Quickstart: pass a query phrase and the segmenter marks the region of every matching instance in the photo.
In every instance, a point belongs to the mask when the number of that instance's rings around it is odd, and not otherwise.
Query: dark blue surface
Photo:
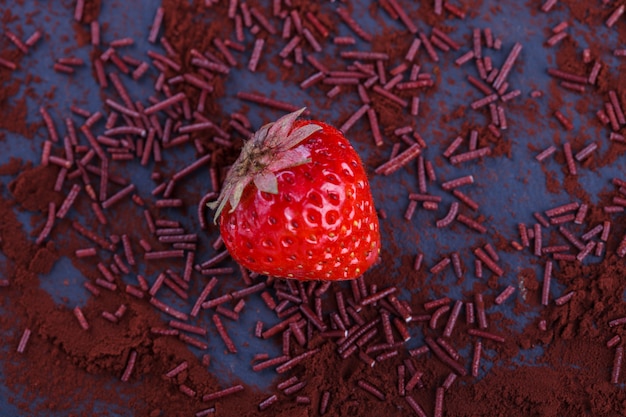
[[[438,179],[450,179],[472,174],[476,182],[461,189],[480,205],[479,213],[487,218],[488,234],[480,235],[460,225],[443,229],[436,229],[435,221],[443,217],[454,198],[431,183],[432,193],[444,197],[437,212],[418,210],[409,224],[403,219],[408,193],[418,190],[414,167],[395,173],[393,182],[382,176],[373,176],[371,182],[377,207],[388,212],[388,219],[383,221],[383,240],[396,242],[402,253],[386,254],[394,257],[399,268],[402,258],[424,252],[424,268],[429,268],[446,255],[458,250],[468,270],[462,286],[444,285],[445,292],[431,295],[459,298],[471,292],[475,284],[472,248],[488,242],[494,244],[494,237],[501,234],[508,240],[517,239],[517,223],[534,223],[532,213],[570,202],[572,198],[564,191],[560,194],[547,191],[542,165],[563,183],[562,166],[551,157],[539,165],[528,145],[541,150],[552,144],[555,134],[564,139],[586,136],[599,142],[601,155],[608,149],[608,131],[588,122],[596,117],[593,113],[574,117],[575,131],[565,132],[551,115],[549,91],[552,81],[545,73],[546,67],[554,67],[555,49],[544,48],[547,30],[569,16],[564,6],[548,14],[531,12],[524,1],[497,1],[499,12],[490,10],[496,2],[486,1],[466,20],[451,19],[445,22],[455,28],[450,36],[462,46],[459,52],[440,53],[441,62],[435,64],[421,51],[422,72],[443,74],[437,88],[421,96],[431,110],[412,121],[429,146],[422,155],[435,163],[466,122],[479,127],[486,125],[488,114],[484,109],[476,111],[468,107],[457,119],[447,120],[450,112],[483,96],[464,80],[468,73],[476,74],[471,63],[458,68],[453,61],[471,48],[471,30],[475,27],[490,27],[503,44],[501,51],[488,51],[496,66],[500,66],[516,41],[525,46],[508,79],[512,89],[521,89],[521,96],[506,104],[509,127],[502,140],[511,141],[511,157],[490,157],[479,163],[465,163],[456,168],[449,164],[435,164]],[[90,46],[80,48],[74,42],[73,2],[44,2],[27,0],[22,3],[0,2],[0,10],[9,7],[18,19],[3,28],[28,36],[37,27],[47,35],[22,61],[14,77],[19,79],[30,73],[38,74],[43,81],[35,86],[36,96],[27,98],[29,122],[39,122],[39,106],[51,107],[44,93],[55,90],[51,113],[60,132],[71,104],[93,111],[104,110],[97,85],[88,66],[82,67],[72,77],[50,70],[56,58],[70,55],[89,60]],[[319,106],[322,93],[315,87],[303,92],[299,87],[300,79],[276,83],[267,79],[263,73],[252,74],[242,65],[231,73],[226,84],[228,93],[222,101],[225,115],[249,106],[249,117],[255,127],[279,117],[283,112],[239,101],[234,95],[240,91],[278,92],[291,103],[308,106],[312,116],[339,126],[345,121],[345,115],[359,108],[356,92],[328,101],[329,106]],[[250,298],[237,326],[226,326],[240,351],[237,355],[225,355],[222,341],[213,332],[209,336],[209,352],[212,357],[211,372],[222,377],[226,386],[236,378],[244,378],[248,383],[267,388],[276,374],[270,371],[255,373],[250,370],[251,357],[260,350],[276,356],[281,349],[273,342],[251,338],[256,320],[260,317],[270,326],[276,320],[258,298]],[[160,50],[146,40],[158,1],[103,1],[99,21],[110,26],[101,32],[104,43],[118,38],[132,37],[136,43],[122,50],[135,58],[146,59],[145,50]],[[41,284],[58,302],[71,306],[84,304],[88,296],[82,285],[83,279],[68,261],[60,261],[50,274],[41,277]],[[0,165],[14,155],[38,164],[41,145],[48,134],[43,126],[32,141],[7,131],[0,155]],[[578,181],[592,198],[610,187],[609,179],[624,174],[622,162],[592,170],[578,166]],[[527,267],[536,268],[540,277],[541,268],[531,264],[529,252],[499,251],[506,274],[498,280],[498,293],[508,285],[519,287],[518,272]],[[127,77],[122,78],[133,98],[146,103],[157,71],[153,68],[138,84]],[[128,170],[141,195],[147,197],[154,186],[149,177],[151,165]],[[188,147],[166,155],[166,168],[172,172],[194,160],[194,150]],[[378,150],[369,143],[353,143],[365,160],[383,160],[391,153],[390,141]],[[531,312],[521,317],[511,311],[513,302],[488,310],[502,312],[514,321],[513,329],[520,330],[536,316]],[[534,89],[545,92],[544,98],[535,99],[537,122],[530,125],[526,113],[519,110]],[[582,34],[607,37],[614,32],[605,28],[594,28],[595,34],[579,23],[570,21],[569,31],[578,40],[583,40]],[[355,8],[362,7],[358,20],[374,32],[381,29],[367,11],[368,1],[356,1]],[[6,400],[11,396],[5,386],[0,383],[0,414],[19,416],[19,411]],[[432,279],[453,285],[457,280],[450,267]],[[206,190],[207,181],[195,176],[184,184],[192,190]],[[212,252],[205,249],[216,235],[203,237],[199,255],[201,260],[210,257]],[[182,219],[189,228],[198,227],[193,207],[188,218]],[[405,28],[382,13],[378,17],[401,32]],[[563,103],[580,99],[577,93],[562,92]],[[26,228],[30,232],[30,213],[18,212]],[[351,129],[358,131],[369,129],[364,117]],[[25,23],[24,16],[36,9],[42,10],[33,16],[32,23]],[[522,352],[528,361],[541,352],[537,350]],[[353,35],[342,23],[338,28],[338,35]],[[335,55],[338,48],[331,48],[315,56]],[[283,45],[277,45],[275,51],[265,50],[265,59],[279,51]],[[615,57],[602,56],[607,65],[615,64]],[[421,345],[421,337],[415,337],[409,348]],[[552,296],[561,295],[558,285],[553,283]],[[237,55],[240,63],[247,63],[247,53]],[[333,10],[337,5],[325,2],[323,9]],[[398,270],[387,271],[403,282]],[[68,286],[57,285],[62,278],[70,281]],[[354,48],[369,48],[361,40]],[[495,353],[485,350],[485,357],[496,357]],[[591,100],[601,103],[600,98],[589,95]],[[471,357],[471,351],[462,352],[464,357]],[[21,333],[16,329],[16,344]],[[521,297],[519,290],[511,298]]]

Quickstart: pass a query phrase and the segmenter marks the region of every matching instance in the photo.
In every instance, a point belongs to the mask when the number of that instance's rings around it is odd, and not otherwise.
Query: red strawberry
[[[239,157],[230,170],[218,200],[209,205],[216,209],[215,220],[219,217],[221,236],[232,257],[243,266],[253,271],[267,275],[305,280],[339,280],[357,278],[377,260],[380,248],[379,225],[366,174],[358,154],[339,130],[320,121],[297,121],[304,108],[264,126],[246,142]]]

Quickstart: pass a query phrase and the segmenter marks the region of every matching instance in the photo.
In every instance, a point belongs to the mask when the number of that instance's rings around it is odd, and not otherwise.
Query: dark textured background
[[[440,180],[472,174],[476,182],[461,189],[480,204],[480,213],[486,217],[487,234],[480,235],[461,225],[443,229],[434,227],[435,221],[445,215],[452,197],[434,185],[430,186],[433,193],[445,198],[436,213],[418,209],[411,223],[404,220],[408,192],[417,191],[415,163],[395,174],[395,180],[373,175],[371,181],[377,207],[386,211],[389,217],[382,221],[384,256],[396,260],[397,269],[386,270],[400,285],[408,278],[399,272],[400,263],[412,258],[419,250],[425,254],[424,265],[429,268],[450,252],[459,251],[468,269],[462,285],[458,287],[451,268],[434,277],[427,273],[428,278],[441,282],[441,292],[431,296],[462,297],[463,290],[469,294],[475,283],[472,249],[480,244],[517,239],[517,223],[534,223],[532,213],[572,201],[567,193],[549,192],[546,186],[546,171],[561,183],[564,173],[560,164],[551,157],[540,165],[534,158],[538,151],[554,143],[555,138],[587,137],[600,143],[600,153],[607,152],[608,132],[599,127],[592,112],[578,115],[572,110],[576,130],[566,133],[551,115],[549,109],[551,80],[546,73],[546,68],[555,66],[555,48],[543,47],[549,29],[568,17],[566,7],[560,7],[548,14],[538,13],[539,2],[505,1],[482,2],[478,8],[466,6],[475,16],[445,21],[455,30],[449,35],[463,47],[458,52],[440,53],[440,63],[432,63],[421,50],[422,72],[442,74],[434,91],[422,95],[423,112],[413,123],[429,146],[423,156],[435,162],[464,124],[484,126],[488,117],[485,109],[474,111],[469,108],[450,117],[452,111],[481,97],[480,93],[465,80],[467,74],[477,75],[473,65],[456,66],[453,61],[471,48],[471,30],[475,27],[491,27],[495,36],[502,39],[503,47],[500,52],[488,51],[497,66],[501,64],[515,42],[521,42],[524,48],[508,79],[512,89],[521,89],[521,96],[506,104],[509,127],[501,139],[510,142],[510,155],[485,158],[481,163],[467,163],[455,168],[446,163],[436,167]],[[62,118],[70,114],[69,107],[74,104],[92,111],[104,110],[98,87],[88,67],[81,67],[73,77],[51,70],[56,57],[77,56],[89,61],[90,46],[79,46],[74,39],[73,2],[24,0],[18,4],[0,0],[0,12],[13,14],[17,19],[1,27],[27,36],[39,27],[46,35],[24,59],[14,78],[23,80],[27,74],[37,74],[42,80],[30,84],[36,94],[27,96],[28,122],[39,122],[39,106],[49,107],[59,130],[63,129]],[[354,92],[333,100],[317,99],[323,95],[318,90],[313,98],[298,87],[300,79],[273,83],[261,72],[252,75],[244,64],[229,77],[227,95],[223,100],[224,113],[242,109],[242,102],[234,97],[237,92],[253,90],[276,94],[293,104],[309,106],[311,116],[339,126],[360,105]],[[238,355],[224,355],[221,343],[209,343],[213,361],[211,370],[228,381],[235,376],[264,387],[272,381],[273,372],[252,373],[249,364],[252,355],[260,351],[278,354],[280,347],[271,342],[250,338],[258,312],[268,313],[258,302],[250,299],[238,325],[227,326],[238,347],[250,342]],[[101,35],[104,42],[131,36],[137,43],[122,50],[136,58],[148,59],[144,51],[161,49],[147,42],[147,36],[158,1],[111,1],[102,4],[99,22],[109,24]],[[50,274],[41,278],[41,284],[62,303],[72,306],[82,304],[89,295],[82,286],[83,279],[70,263],[61,261]],[[32,139],[4,131],[5,139],[0,142],[0,165],[15,156],[38,163],[42,143],[48,135],[42,126]],[[593,199],[599,191],[610,189],[610,178],[624,174],[625,163],[619,160],[611,165],[593,170],[579,166],[578,181]],[[517,272],[528,267],[542,269],[531,263],[529,251],[500,253],[506,273],[498,282],[497,294],[509,284],[518,287]],[[579,41],[610,43],[614,38],[606,27],[590,29],[579,23],[570,21],[569,32]],[[378,149],[370,142],[359,139],[353,143],[366,162],[385,160],[391,149],[389,143]],[[152,93],[153,69],[139,84],[124,77],[125,84],[134,98],[144,101]],[[136,168],[130,173],[141,194],[148,196],[153,187],[149,166]],[[249,118],[256,127],[280,116],[282,112],[250,104]],[[359,21],[374,32],[382,28],[367,12],[369,1],[353,1]],[[512,302],[496,308],[514,320],[513,328],[521,329],[536,313],[531,310],[521,316],[512,312]],[[188,146],[187,151],[167,154],[169,167],[182,167],[194,159],[193,153]],[[0,414],[18,416],[20,412],[8,401],[9,391],[0,383]],[[195,190],[207,189],[208,179],[196,175],[187,185]],[[388,31],[405,29],[382,13],[378,16],[388,25]],[[190,226],[197,225],[194,206],[189,208],[189,216],[182,219]],[[564,103],[580,99],[580,95],[561,90]],[[365,117],[352,128],[358,133],[370,128]],[[29,231],[32,226],[29,212],[17,212]],[[584,99],[600,107],[601,99],[588,93]],[[544,91],[544,98],[529,99],[533,89]],[[338,28],[340,35],[353,35],[343,23]],[[562,295],[556,281],[551,289],[554,297]],[[532,111],[520,109],[531,99],[535,103]],[[409,346],[421,345],[421,337],[416,334]],[[321,57],[335,53],[332,48],[315,55]],[[605,54],[602,59],[610,65],[616,59]],[[328,2],[321,7],[333,10],[338,5]],[[541,351],[525,352],[526,361]],[[0,182],[8,183],[12,178],[2,175]],[[22,329],[15,329],[16,345]],[[59,285],[65,278],[71,285]],[[17,346],[4,346],[0,349],[13,349]],[[373,174],[374,164],[366,167]],[[202,240],[212,242],[215,235]],[[521,297],[519,289],[512,298]],[[266,49],[265,59],[273,52]]]

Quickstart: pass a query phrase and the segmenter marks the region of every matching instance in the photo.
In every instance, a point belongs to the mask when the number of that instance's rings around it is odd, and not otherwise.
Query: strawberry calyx
[[[207,204],[210,208],[215,210],[214,222],[216,222],[227,203],[231,205],[230,212],[234,211],[239,203],[246,187],[252,182],[261,191],[273,194],[278,194],[278,183],[275,173],[286,168],[304,164],[310,162],[310,151],[300,143],[312,134],[323,128],[315,123],[304,124],[294,129],[294,124],[299,116],[304,112],[306,108],[301,108],[261,127],[244,145],[239,156],[230,169],[224,181],[223,187],[217,200]]]

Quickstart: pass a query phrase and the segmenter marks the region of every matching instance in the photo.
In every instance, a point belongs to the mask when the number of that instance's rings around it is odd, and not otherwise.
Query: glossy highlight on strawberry
[[[222,238],[233,259],[250,270],[267,275],[305,280],[342,280],[357,278],[376,262],[380,251],[380,237],[378,220],[365,170],[358,155],[349,142],[338,129],[319,121],[296,120],[305,109],[301,109],[264,126],[246,142],[239,157],[230,170],[218,200],[209,205],[216,210],[215,219],[219,221]]]

